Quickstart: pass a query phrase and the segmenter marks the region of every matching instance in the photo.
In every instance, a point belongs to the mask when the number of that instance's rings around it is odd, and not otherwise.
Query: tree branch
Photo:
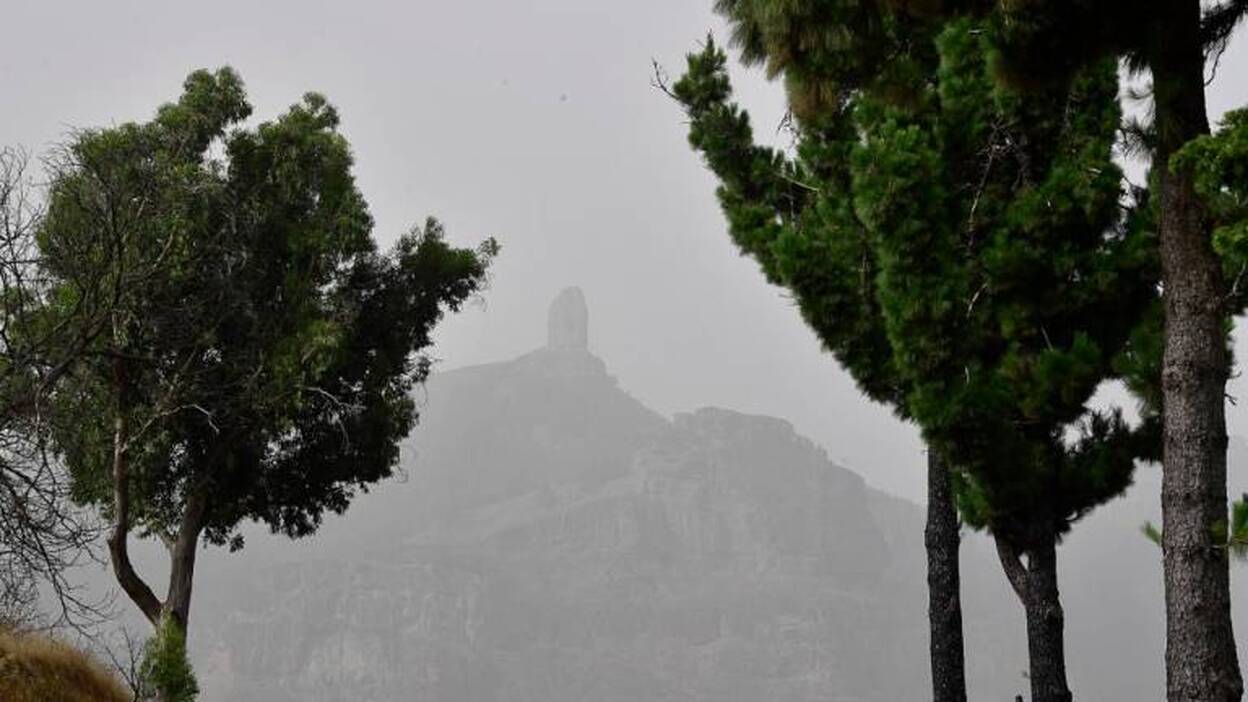
[[[119,408],[114,421],[113,486],[113,527],[107,542],[115,575],[122,589],[154,626],[159,624],[162,608],[162,604],[150,587],[136,572],[129,558],[127,544],[129,529],[130,497],[126,456],[127,424],[124,412]],[[124,386],[124,362],[118,358],[114,363],[115,381],[119,387]]]
[[[1008,581],[1018,598],[1025,604],[1028,599],[1028,582],[1027,571],[1021,560],[1018,550],[1004,538],[995,534],[993,536],[996,546],[997,553]]]

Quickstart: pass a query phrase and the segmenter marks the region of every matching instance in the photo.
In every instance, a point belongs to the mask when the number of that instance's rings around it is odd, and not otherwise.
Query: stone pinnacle
[[[588,312],[583,293],[579,287],[568,287],[561,291],[551,303],[548,315],[548,347],[553,348],[578,349],[586,349],[588,338]]]

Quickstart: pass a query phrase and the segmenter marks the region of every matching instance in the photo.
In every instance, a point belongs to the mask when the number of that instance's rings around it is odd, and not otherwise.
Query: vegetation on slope
[[[0,631],[0,698],[8,702],[128,702],[132,698],[116,675],[88,654],[63,642],[40,634]]]

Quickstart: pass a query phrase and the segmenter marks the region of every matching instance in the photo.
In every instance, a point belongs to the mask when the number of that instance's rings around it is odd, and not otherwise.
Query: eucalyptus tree
[[[151,623],[173,639],[164,648],[177,651],[188,626],[196,556],[201,542],[241,549],[240,523],[252,519],[292,538],[314,533],[326,513],[342,513],[358,491],[392,474],[400,442],[417,418],[410,391],[430,370],[426,350],[434,324],[481,289],[495,246],[491,239],[476,250],[452,248],[436,220],[401,237],[389,252],[380,252],[372,236],[373,221],[352,176],[352,157],[335,109],[321,95],[309,94],[275,120],[243,127],[251,111],[239,76],[227,69],[191,73],[177,102],[161,106],[151,121],[81,132],[67,150],[66,164],[55,175],[38,239],[42,263],[57,285],[52,306],[78,304],[72,280],[91,275],[115,290],[105,329],[57,388],[55,447],[71,469],[76,499],[97,507],[109,519],[109,551],[117,583]],[[166,545],[171,575],[163,597],[137,572],[128,554],[128,538],[135,533],[158,538]]]
[[[718,193],[736,243],[759,261],[770,280],[792,290],[806,319],[870,398],[886,402],[922,428],[930,453],[955,465],[963,517],[993,532],[1005,572],[1026,612],[1033,700],[1070,700],[1064,666],[1063,617],[1057,585],[1056,544],[1074,521],[1127,487],[1137,457],[1149,454],[1151,417],[1136,431],[1116,411],[1096,412],[1087,403],[1100,383],[1144,364],[1149,314],[1156,306],[1156,270],[1148,228],[1122,211],[1122,175],[1111,157],[1120,122],[1115,66],[1106,62],[1043,94],[1019,99],[995,87],[988,62],[990,50],[982,25],[967,21],[939,22],[886,12],[871,3],[725,2],[717,6],[730,20],[745,58],[784,78],[798,136],[794,156],[754,144],[748,115],[732,103],[725,56],[713,43],[689,59],[688,71],[672,90],[691,117],[690,141],[721,180]],[[941,579],[951,551],[929,539],[934,694],[937,699],[964,699],[960,631],[949,612],[957,606],[956,578]],[[945,479],[929,477],[935,499]],[[956,569],[956,523],[951,563]]]

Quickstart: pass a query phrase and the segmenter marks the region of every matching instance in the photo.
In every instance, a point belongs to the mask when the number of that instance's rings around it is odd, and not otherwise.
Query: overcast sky
[[[382,242],[432,213],[444,221],[453,240],[466,245],[492,235],[504,245],[485,302],[444,323],[436,352],[444,369],[514,357],[544,343],[546,307],[560,288],[574,284],[583,287],[590,307],[591,347],[633,395],[665,414],[710,405],[784,417],[878,487],[918,500],[923,492],[921,447],[916,432],[860,397],[850,380],[819,347],[781,291],[767,285],[751,260],[740,258],[729,240],[713,194],[714,182],[685,141],[685,126],[678,108],[651,86],[652,57],[679,76],[684,56],[710,31],[725,36],[708,0],[605,2],[590,0],[483,0],[383,2],[229,1],[210,2],[5,0],[0,45],[0,144],[43,150],[71,129],[149,118],[158,104],[177,97],[182,79],[194,68],[232,65],[243,75],[258,119],[270,119],[308,90],[323,92],[338,107],[357,158],[357,179],[375,214]],[[782,91],[753,72],[738,69],[736,84],[761,136],[774,141],[783,109]],[[1241,40],[1211,88],[1211,113],[1248,103],[1248,51]],[[1231,433],[1247,434],[1248,408],[1230,407]]]

